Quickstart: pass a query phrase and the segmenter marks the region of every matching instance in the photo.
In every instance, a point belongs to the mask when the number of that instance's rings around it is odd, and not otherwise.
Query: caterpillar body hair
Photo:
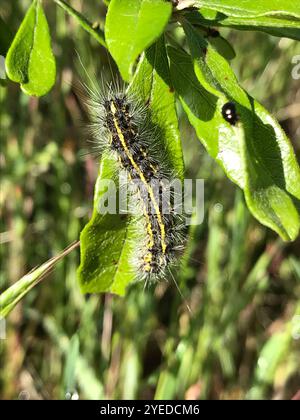
[[[163,198],[166,193],[165,181],[171,185],[174,179],[181,178],[171,166],[167,150],[160,134],[160,128],[153,123],[151,111],[147,103],[143,103],[134,92],[130,92],[124,88],[115,88],[109,84],[105,90],[88,88],[88,104],[91,133],[96,146],[100,153],[106,153],[113,156],[120,170],[124,172],[129,184],[133,184],[133,191],[131,201],[140,211],[140,215],[136,225],[137,235],[138,239],[133,255],[132,265],[135,271],[136,280],[155,281],[167,277],[171,268],[176,263],[185,244],[186,236],[186,229],[182,215],[175,211],[174,201],[175,193],[171,190],[166,212],[162,204]]]

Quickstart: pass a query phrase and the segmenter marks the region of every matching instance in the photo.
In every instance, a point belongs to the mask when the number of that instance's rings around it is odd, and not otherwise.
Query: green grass
[[[291,399],[300,387],[300,345],[296,338],[300,312],[300,283],[299,240],[294,243],[284,243],[250,216],[241,194],[208,156],[183,118],[181,128],[188,177],[205,178],[205,219],[202,225],[194,229],[185,260],[177,278],[185,303],[172,281],[143,289],[143,284],[132,285],[125,298],[110,296],[84,296],[80,294],[75,276],[80,254],[75,250],[58,263],[53,271],[18,304],[7,319],[7,339],[0,342],[0,398],[15,399],[24,389],[33,398],[66,398],[67,393],[78,393],[80,398],[94,399],[101,398],[206,398],[211,399],[266,398]],[[89,148],[80,121],[84,119],[83,111],[76,98],[72,84],[78,78],[76,49],[90,72],[110,74],[107,53],[59,9],[52,6],[48,0],[46,10],[53,38],[58,70],[56,86],[50,94],[38,100],[26,96],[12,82],[0,88],[1,116],[1,189],[0,193],[1,215],[1,264],[0,291],[4,290],[31,270],[58,254],[79,237],[79,233],[91,214],[93,189],[98,163],[88,152]],[[244,86],[278,116],[299,151],[299,125],[287,107],[297,101],[297,82],[291,78],[291,57],[299,52],[299,45],[294,41],[281,40],[260,34],[225,31],[238,53],[233,65]],[[15,32],[24,11],[19,2],[5,2],[3,17]],[[91,20],[100,13],[92,1],[84,1],[84,13]]]

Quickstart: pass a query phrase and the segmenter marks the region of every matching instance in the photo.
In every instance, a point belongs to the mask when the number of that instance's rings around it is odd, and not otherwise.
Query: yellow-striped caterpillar
[[[104,94],[98,91],[89,90],[89,106],[92,132],[96,146],[101,153],[111,154],[118,164],[119,170],[125,172],[128,182],[131,186],[131,201],[139,211],[142,230],[134,256],[135,278],[153,281],[166,277],[168,271],[177,260],[180,253],[184,246],[186,235],[186,228],[181,214],[176,211],[176,189],[172,186],[179,176],[169,163],[168,155],[158,128],[152,123],[151,112],[147,104],[141,102],[134,93],[129,93],[124,89],[114,89],[110,86]]]

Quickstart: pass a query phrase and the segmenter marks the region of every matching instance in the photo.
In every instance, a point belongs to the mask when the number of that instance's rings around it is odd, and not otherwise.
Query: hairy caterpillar
[[[172,188],[173,181],[178,179],[178,174],[170,165],[167,153],[157,127],[152,123],[151,112],[147,103],[142,103],[135,94],[122,89],[109,86],[105,93],[98,89],[88,89],[89,98],[88,103],[92,133],[96,147],[100,152],[112,155],[118,164],[119,170],[125,172],[128,182],[132,186],[133,196],[131,200],[139,208],[141,216],[139,221],[143,221],[138,228],[143,230],[134,255],[135,276],[137,280],[155,281],[166,277],[172,265],[176,263],[185,243],[186,237],[186,230],[182,215],[176,211],[176,192]],[[164,196],[168,196],[168,200],[164,200]]]

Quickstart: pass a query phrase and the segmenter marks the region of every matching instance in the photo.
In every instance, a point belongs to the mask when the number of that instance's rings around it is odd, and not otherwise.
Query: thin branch
[[[99,29],[94,29],[92,24],[80,13],[73,8],[68,4],[62,0],[52,0],[63,9],[70,15],[75,18],[82,27],[84,29],[96,39],[102,46],[106,47],[106,44],[104,38],[104,33]]]

